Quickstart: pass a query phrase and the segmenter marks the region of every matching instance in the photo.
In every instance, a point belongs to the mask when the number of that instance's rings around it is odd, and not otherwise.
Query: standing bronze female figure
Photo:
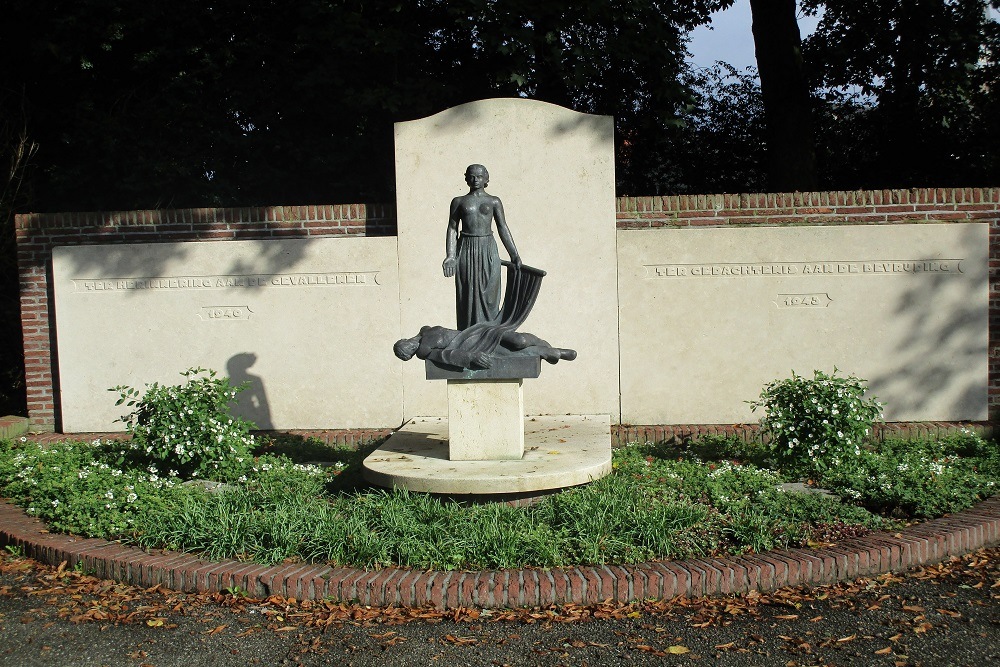
[[[467,168],[465,178],[470,190],[468,194],[454,198],[451,203],[446,240],[446,257],[442,265],[445,277],[456,277],[457,330],[463,330],[475,324],[498,321],[500,312],[501,263],[496,242],[492,232],[492,223],[495,219],[498,234],[514,266],[520,270],[521,261],[506,223],[502,202],[499,198],[488,194],[485,190],[489,180],[488,170],[482,165],[474,164]]]

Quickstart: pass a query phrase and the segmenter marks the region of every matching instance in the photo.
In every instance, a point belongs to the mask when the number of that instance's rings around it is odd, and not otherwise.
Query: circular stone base
[[[522,460],[488,461],[451,461],[448,457],[448,420],[443,418],[425,417],[412,419],[364,460],[364,476],[372,484],[389,488],[403,488],[413,491],[454,495],[513,494],[554,489],[584,484],[611,473],[611,442],[610,419],[608,415],[572,415],[525,417],[525,452]]]

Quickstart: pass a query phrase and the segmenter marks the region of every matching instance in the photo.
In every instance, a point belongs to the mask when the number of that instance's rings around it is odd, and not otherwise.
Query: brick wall
[[[19,214],[16,219],[29,417],[35,430],[59,429],[54,349],[55,333],[48,325],[54,316],[49,276],[52,246],[59,245],[318,237],[350,235],[391,235],[396,232],[394,206],[374,203],[325,206],[162,210],[97,213],[41,214]],[[1000,420],[1000,188],[967,188],[832,192],[624,197],[617,200],[617,223],[619,230],[658,228],[748,226],[983,222],[990,223],[989,414],[991,423]]]

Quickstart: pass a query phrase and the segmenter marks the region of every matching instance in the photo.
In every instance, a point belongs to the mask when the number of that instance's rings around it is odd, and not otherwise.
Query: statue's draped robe
[[[497,244],[492,234],[479,236],[463,233],[459,237],[457,247],[456,289],[457,327],[460,331],[481,323],[495,323],[499,317],[500,307],[501,265]]]
[[[545,271],[522,265],[519,269],[508,262],[502,262],[508,267],[507,282],[502,312],[491,321],[479,322],[461,330],[448,346],[441,351],[441,358],[447,364],[462,367],[469,367],[469,360],[482,353],[491,355],[495,353],[504,335],[515,330],[524,322],[531,310],[537,297],[542,279],[546,275]],[[498,257],[497,264],[498,281],[501,262]]]

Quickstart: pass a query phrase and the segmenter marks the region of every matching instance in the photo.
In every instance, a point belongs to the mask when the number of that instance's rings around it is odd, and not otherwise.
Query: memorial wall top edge
[[[477,100],[454,106],[424,117],[398,122],[394,124],[397,129],[408,126],[429,122],[433,123],[448,122],[472,122],[486,118],[500,112],[510,112],[516,110],[534,109],[541,112],[558,113],[583,119],[612,119],[611,116],[592,114],[577,111],[548,102],[530,99],[514,97],[500,97]]]

